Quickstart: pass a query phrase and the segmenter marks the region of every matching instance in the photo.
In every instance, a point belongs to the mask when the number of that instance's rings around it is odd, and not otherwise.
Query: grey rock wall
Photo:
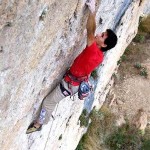
[[[150,1],[146,1],[145,4],[143,11],[143,15],[145,16],[150,15]]]
[[[86,42],[86,32],[85,27],[88,14],[85,5],[85,1],[75,0],[65,1],[53,0],[49,1],[45,0],[25,0],[21,1],[15,0],[11,1],[5,0],[1,0],[0,3],[0,149],[5,150],[74,150],[86,128],[80,126],[79,117],[84,106],[84,102],[77,99],[77,95],[73,98],[64,98],[57,106],[53,113],[56,119],[43,127],[43,131],[27,135],[25,133],[27,128],[34,116],[43,99],[56,85],[61,79],[66,69],[70,66],[74,59],[82,50],[85,46]],[[101,107],[105,98],[106,92],[109,86],[109,82],[114,71],[117,66],[117,62],[127,46],[135,35],[137,31],[139,17],[146,2],[146,1],[137,0],[133,1],[129,0],[102,0],[97,2],[97,32],[101,32],[108,28],[111,28],[115,30],[119,38],[117,46],[106,54],[103,64],[98,68],[98,79],[94,96],[95,98],[92,106]]]

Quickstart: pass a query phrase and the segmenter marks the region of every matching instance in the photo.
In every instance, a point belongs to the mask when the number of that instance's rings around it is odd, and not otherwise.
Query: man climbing
[[[96,25],[95,18],[95,0],[90,0],[90,1],[86,3],[90,11],[86,26],[87,30],[87,45],[85,49],[83,51],[74,61],[74,62],[70,68],[67,72],[59,85],[49,94],[47,96],[43,101],[39,115],[38,115],[36,120],[29,126],[26,133],[28,134],[37,131],[41,130],[41,128],[43,124],[47,124],[51,116],[54,120],[52,113],[57,103],[61,100],[67,96],[72,95],[78,92],[78,93],[82,94],[82,92],[80,88],[81,84],[84,81],[88,81],[89,77],[91,73],[103,60],[103,53],[112,48],[116,45],[117,41],[117,37],[115,33],[112,30],[108,29],[104,32],[102,34],[98,34],[95,36]]]

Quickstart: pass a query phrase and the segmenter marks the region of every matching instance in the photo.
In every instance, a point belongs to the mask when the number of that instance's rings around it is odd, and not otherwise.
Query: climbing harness
[[[71,95],[71,92],[70,92],[66,89],[64,87],[61,82],[60,84],[60,88],[62,93],[65,97]]]
[[[67,70],[66,75],[65,73],[64,77],[67,76],[72,80],[68,82],[70,82],[71,85],[72,81],[79,83],[81,83],[83,81],[88,81],[88,75],[80,77],[77,77],[73,75],[70,71],[71,70]]]
[[[89,95],[92,88],[92,87],[89,82],[88,80],[88,76],[86,75],[87,76],[77,77],[73,75],[72,74],[70,71],[71,70],[68,70],[65,75],[64,77],[67,76],[72,80],[68,81],[67,80],[68,86],[69,90],[70,88],[71,94],[72,95],[73,95],[72,88],[71,90],[72,81],[75,82],[79,83],[78,96],[79,99],[82,100]]]

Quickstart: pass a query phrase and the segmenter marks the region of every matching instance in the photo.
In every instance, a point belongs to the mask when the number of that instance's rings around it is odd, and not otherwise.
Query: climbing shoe
[[[29,134],[33,132],[40,131],[42,129],[42,125],[38,128],[34,126],[34,123],[31,123],[28,128],[26,132],[26,134]]]

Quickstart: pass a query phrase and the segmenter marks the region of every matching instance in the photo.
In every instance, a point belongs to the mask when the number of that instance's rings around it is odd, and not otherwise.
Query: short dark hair
[[[101,50],[104,52],[114,47],[115,47],[115,46],[117,42],[117,37],[115,33],[110,29],[105,30],[107,31],[107,33],[108,37],[105,39],[104,44],[108,45],[105,47],[101,47]]]

